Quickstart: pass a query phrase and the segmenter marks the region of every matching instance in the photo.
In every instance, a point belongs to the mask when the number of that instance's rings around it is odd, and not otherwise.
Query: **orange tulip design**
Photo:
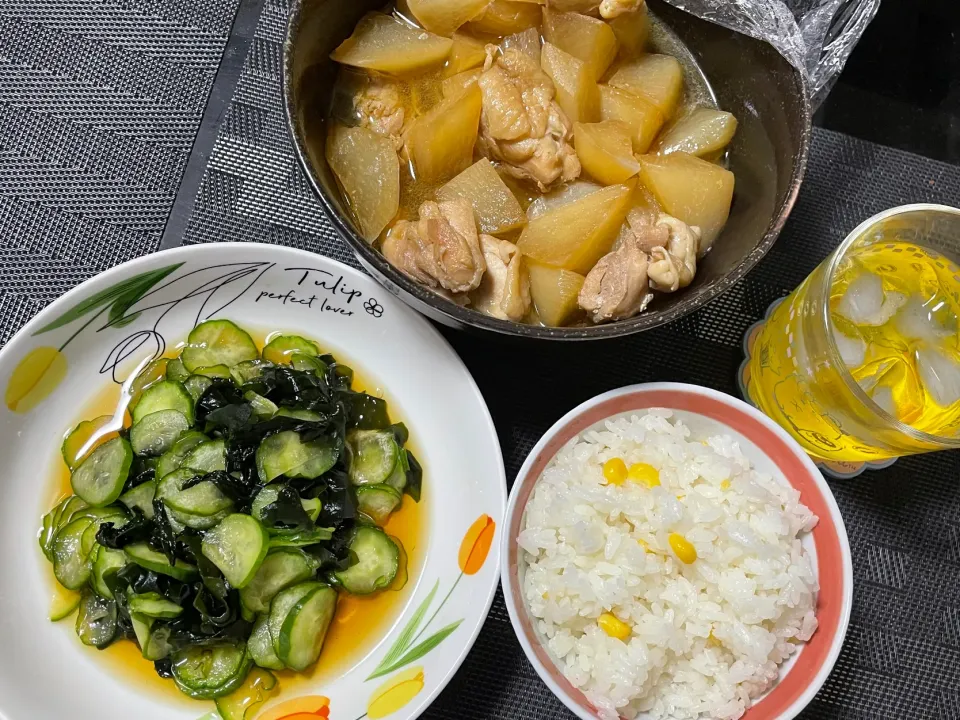
[[[401,709],[409,703],[424,688],[424,674],[422,666],[416,666],[398,674],[379,687],[374,693],[368,705],[367,717],[373,720],[385,717]]]
[[[330,699],[323,696],[306,696],[287,701],[271,708],[258,717],[257,720],[328,720],[330,712]]]
[[[467,575],[474,575],[482,568],[490,549],[495,532],[496,523],[489,515],[483,514],[469,528],[462,542],[458,557],[459,566],[462,572]]]

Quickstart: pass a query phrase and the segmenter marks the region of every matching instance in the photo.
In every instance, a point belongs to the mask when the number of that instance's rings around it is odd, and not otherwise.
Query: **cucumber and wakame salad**
[[[134,641],[161,676],[171,679],[182,692],[194,698],[217,699],[239,688],[252,668],[306,670],[318,660],[341,593],[371,594],[392,585],[404,550],[381,528],[407,495],[419,502],[423,470],[406,446],[407,428],[391,422],[385,400],[352,390],[353,372],[310,340],[289,334],[274,338],[261,352],[249,334],[228,320],[211,320],[195,327],[178,358],[156,360],[138,375],[129,409],[132,425],[100,442],[85,458],[70,458],[73,494],[44,515],[39,541],[59,583],[81,594],[75,629],[82,642],[101,649],[120,640]]]

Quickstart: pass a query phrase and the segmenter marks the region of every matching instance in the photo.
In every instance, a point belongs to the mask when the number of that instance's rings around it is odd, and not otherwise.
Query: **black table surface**
[[[322,216],[292,157],[279,109],[279,60],[287,0],[0,0],[0,346],[44,305],[93,274],[132,257],[185,243],[240,239],[290,244],[355,263]],[[771,302],[792,290],[850,228],[876,211],[909,201],[960,202],[960,113],[960,4],[955,0],[884,0],[878,16],[816,119],[810,166],[796,207],[776,247],[746,279],[704,310],[665,328],[611,343],[573,346],[492,346],[488,339],[444,331],[477,380],[494,415],[511,481],[535,439],[569,408],[599,392],[635,381],[674,380],[704,384],[735,395],[741,336]],[[890,469],[831,483],[850,533],[856,587],[852,622],[840,660],[821,692],[801,717],[805,720],[960,719],[960,452],[901,459]],[[570,718],[522,656],[499,593],[490,616],[463,668],[424,716],[428,718]]]

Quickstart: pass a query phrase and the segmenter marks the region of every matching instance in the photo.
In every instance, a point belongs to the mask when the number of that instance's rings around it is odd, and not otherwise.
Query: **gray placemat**
[[[47,303],[86,278],[119,263],[157,249],[181,181],[240,0],[3,0],[0,4],[0,343]]]
[[[771,254],[739,285],[705,309],[674,324],[632,338],[589,345],[524,345],[444,331],[477,378],[497,424],[510,480],[539,436],[568,409],[597,393],[630,383],[669,380],[697,383],[735,394],[742,336],[773,300],[786,294],[860,221],[886,207],[913,201],[960,203],[960,168],[817,129],[807,179],[791,219]],[[960,719],[960,452],[902,459],[889,469],[831,483],[845,518],[853,552],[856,587],[852,622],[843,652],[832,675],[802,719]],[[157,117],[148,127],[132,123],[123,134],[107,127],[89,131],[84,143],[60,141],[61,123],[77,121],[45,110],[44,97],[25,74],[15,79],[0,59],[0,135],[7,151],[31,159],[8,171],[9,157],[0,153],[0,343],[55,296],[103,268],[155,248],[163,225],[161,199],[168,211],[182,164],[169,166],[155,158],[130,175],[139,155],[126,142],[166,150],[161,130],[146,141],[136,134],[164,126]],[[244,47],[249,48],[199,187],[193,212],[181,219],[184,243],[240,240],[278,243],[320,252],[356,266],[355,260],[337,239],[297,167],[283,120],[279,80],[286,9],[284,0],[267,0]],[[516,641],[500,594],[465,666],[424,716],[438,719],[571,717],[539,680]],[[112,65],[89,70],[75,96],[91,118],[116,98],[109,78],[122,71]],[[129,52],[142,52],[165,36],[163,23],[117,37],[116,44]],[[45,18],[59,29],[75,5],[52,0],[23,4]],[[28,61],[45,68],[55,65],[58,50],[44,46]],[[72,174],[64,167],[40,170],[72,152],[81,170]],[[192,8],[191,2],[154,1],[148,7]],[[75,25],[77,35],[99,26],[89,17]],[[27,125],[12,110],[42,117]],[[181,39],[180,50],[188,56],[194,39]],[[206,49],[194,56],[215,63]],[[182,240],[166,234],[164,245]]]

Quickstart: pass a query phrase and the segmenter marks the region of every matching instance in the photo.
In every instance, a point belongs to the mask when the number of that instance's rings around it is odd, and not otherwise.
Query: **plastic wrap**
[[[704,19],[769,43],[778,49],[806,78],[814,108],[822,102],[855,46],[879,7],[881,0],[665,0],[670,4]]]

